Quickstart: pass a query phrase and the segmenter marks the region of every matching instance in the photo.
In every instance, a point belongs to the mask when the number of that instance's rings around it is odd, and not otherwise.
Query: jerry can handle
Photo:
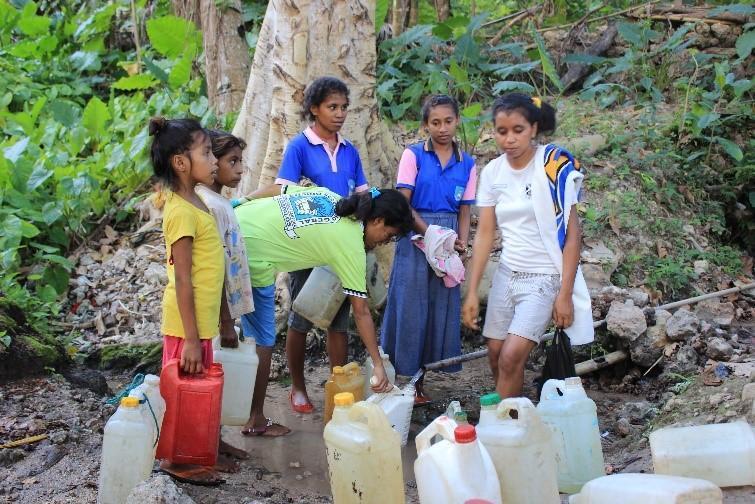
[[[509,411],[517,411],[518,414],[517,421],[521,421],[526,422],[530,421],[535,409],[533,404],[528,398],[520,397],[515,398],[508,398],[501,401],[498,406],[496,412],[498,417],[509,419]]]
[[[564,393],[566,386],[564,380],[553,379],[549,379],[544,383],[540,396],[540,401],[547,400],[556,400],[560,398]],[[558,394],[560,390],[561,394]]]
[[[359,373],[360,369],[359,364],[355,362],[349,362],[349,363],[343,366],[344,374],[351,374],[355,372]]]
[[[437,418],[417,435],[415,441],[417,452],[418,455],[427,449],[430,448],[432,439],[435,435],[439,435],[449,441],[455,441],[454,430],[457,426],[456,421],[444,415]]]
[[[349,411],[349,419],[353,421],[358,421],[363,418],[371,431],[378,431],[393,430],[385,415],[381,407],[376,404],[363,401],[361,401],[354,404]]]

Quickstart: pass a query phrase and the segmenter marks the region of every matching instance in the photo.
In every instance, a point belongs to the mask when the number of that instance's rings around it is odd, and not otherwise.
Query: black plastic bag
[[[538,382],[538,397],[545,382],[550,379],[555,379],[562,380],[566,378],[576,376],[575,364],[569,337],[562,328],[557,328],[553,339],[543,343],[546,357],[541,376]]]

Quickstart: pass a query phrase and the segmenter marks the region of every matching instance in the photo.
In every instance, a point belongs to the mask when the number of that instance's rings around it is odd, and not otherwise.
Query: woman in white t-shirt
[[[540,145],[536,140],[539,133],[550,133],[556,129],[555,109],[538,99],[515,92],[498,98],[493,105],[494,137],[502,155],[488,164],[482,171],[477,199],[480,214],[468,277],[468,292],[462,310],[464,324],[476,330],[479,310],[478,286],[492,249],[497,225],[502,235],[502,253],[489,295],[483,334],[487,339],[490,364],[499,394],[503,398],[521,395],[526,360],[530,352],[541,340],[550,322],[566,330],[575,345],[588,342],[593,338],[589,297],[584,280],[578,268],[581,242],[581,231],[576,211],[572,211],[577,200],[582,178],[578,163],[564,150],[552,145]],[[579,316],[575,324],[575,305]]]

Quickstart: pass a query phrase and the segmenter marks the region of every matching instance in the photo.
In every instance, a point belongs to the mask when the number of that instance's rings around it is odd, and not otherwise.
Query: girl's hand
[[[221,322],[220,333],[220,343],[221,347],[228,348],[238,348],[238,336],[235,330],[234,324],[231,320],[227,322]]]
[[[185,339],[181,354],[180,365],[184,372],[191,374],[200,373],[204,370],[203,366],[202,351],[201,344],[199,339]]]
[[[574,318],[574,309],[572,297],[571,295],[563,294],[560,291],[555,301],[553,309],[553,319],[556,326],[560,328],[567,328],[572,325]]]
[[[462,320],[464,325],[473,330],[481,330],[478,323],[479,307],[479,299],[476,293],[469,292],[464,302],[462,309]]]
[[[392,385],[389,380],[386,373],[382,362],[377,363],[379,364],[374,365],[373,376],[370,381],[373,392],[380,393],[388,392],[392,387]]]

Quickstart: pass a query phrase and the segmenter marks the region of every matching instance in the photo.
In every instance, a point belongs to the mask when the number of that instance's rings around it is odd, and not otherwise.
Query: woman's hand
[[[465,298],[462,310],[462,320],[465,326],[474,330],[479,330],[480,328],[478,324],[479,306],[479,299],[476,293],[470,291]]]
[[[381,360],[376,365],[373,360],[374,367],[373,376],[370,380],[371,388],[373,392],[378,393],[382,393],[390,391],[392,385],[389,380]]]
[[[203,371],[203,364],[201,343],[199,339],[185,339],[181,354],[180,365],[184,372],[191,374],[199,373]]]
[[[571,294],[562,294],[560,291],[554,303],[553,312],[553,319],[556,326],[560,328],[568,328],[574,322],[574,308]]]
[[[230,321],[225,321],[221,322],[220,333],[220,343],[221,347],[228,348],[238,348],[238,337],[232,320]]]

